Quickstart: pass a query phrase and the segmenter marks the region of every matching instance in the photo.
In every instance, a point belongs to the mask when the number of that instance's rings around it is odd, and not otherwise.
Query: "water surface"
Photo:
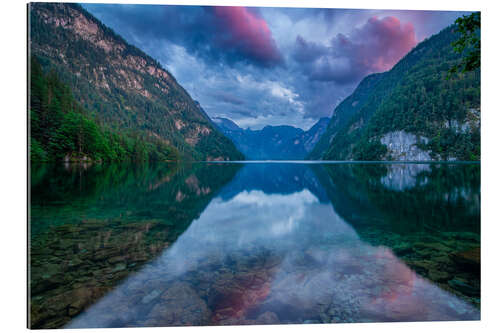
[[[353,322],[451,320],[476,320],[480,318],[480,182],[480,166],[476,164],[408,164],[240,163],[196,163],[192,164],[65,166],[40,166],[32,168],[31,211],[31,322],[34,327],[102,327]]]

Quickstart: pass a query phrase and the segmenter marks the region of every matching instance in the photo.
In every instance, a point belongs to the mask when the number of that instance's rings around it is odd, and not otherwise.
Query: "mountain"
[[[137,48],[131,45],[77,4],[51,3],[30,3],[29,8],[29,33],[30,53],[37,58],[45,72],[54,72],[71,90],[76,100],[84,109],[89,110],[88,116],[96,121],[122,133],[132,133],[141,137],[152,138],[178,151],[181,158],[199,160],[238,160],[244,158],[232,142],[225,137],[213,124],[198,103],[194,101],[174,77],[155,60]]]
[[[241,128],[235,123],[231,120],[227,118],[220,117],[216,117],[211,120],[221,129],[221,130],[224,134],[228,131],[243,131],[243,129]]]
[[[318,141],[326,129],[330,118],[322,118],[307,131],[291,126],[284,125],[280,126],[266,126],[260,130],[242,129],[230,119],[218,117],[213,119],[213,121],[227,137],[233,141],[238,149],[244,154],[247,159],[256,160],[265,160],[269,159],[278,160],[301,160],[308,154]]]
[[[323,117],[318,120],[308,131],[302,132],[304,133],[295,140],[299,140],[300,144],[304,146],[304,150],[307,152],[311,152],[320,139],[324,133],[331,119],[327,117]]]
[[[449,69],[462,60],[462,55],[455,53],[451,44],[459,35],[454,26],[450,26],[439,33],[425,40],[419,44],[387,72],[370,75],[363,79],[353,93],[337,106],[325,133],[308,156],[308,159],[345,160],[480,160],[480,69],[470,72],[449,76]]]
[[[320,159],[322,155],[328,148],[336,133],[364,106],[382,77],[384,76],[384,73],[376,73],[368,76],[363,79],[353,93],[341,102],[335,109],[325,131],[323,136],[318,141],[308,156],[308,159]]]
[[[62,161],[115,161],[176,160],[180,157],[178,150],[155,137],[140,134],[136,132],[122,132],[98,122],[91,116],[89,111],[85,109],[76,101],[70,88],[62,82],[54,71],[44,72],[37,58],[33,56],[30,61],[30,162]]]

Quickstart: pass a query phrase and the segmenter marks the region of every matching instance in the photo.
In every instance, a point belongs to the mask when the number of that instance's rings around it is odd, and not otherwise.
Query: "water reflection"
[[[385,187],[391,190],[398,191],[403,191],[411,189],[417,186],[423,186],[427,184],[428,178],[424,175],[432,170],[429,164],[388,164],[387,167],[388,171],[386,175],[381,178],[380,181]],[[423,174],[423,176],[419,175]]]
[[[350,165],[307,165],[283,163],[245,166],[200,164],[195,167],[158,172],[151,169],[120,190],[112,186],[98,195],[107,203],[95,207],[92,200],[82,215],[115,215],[103,225],[90,219],[75,225],[81,228],[88,223],[91,228],[86,241],[73,235],[83,235],[81,229],[68,231],[67,222],[50,228],[53,240],[73,249],[66,262],[81,258],[91,279],[80,272],[84,281],[63,279],[56,288],[49,283],[39,294],[38,309],[51,309],[40,322],[41,327],[99,327],[247,324],[443,320],[479,319],[479,165],[473,165]],[[46,268],[61,249],[49,246],[39,266]],[[73,299],[63,310],[53,310],[61,300]],[[81,249],[88,249],[91,244],[95,249],[92,256],[81,257]],[[47,207],[37,207],[39,216],[48,216]],[[122,245],[111,245],[112,253],[105,252],[109,239]],[[122,195],[129,198],[117,206]]]
[[[108,292],[130,274],[141,269],[143,265],[154,258],[173,242],[203,210],[213,197],[237,172],[239,166],[161,164],[163,165],[128,165],[94,166],[86,170],[75,166],[69,169],[58,166],[42,165],[33,169],[31,183],[30,258],[30,323],[33,328],[52,328],[61,327]]]
[[[480,167],[476,164],[409,164],[405,165],[389,164],[351,165],[330,165],[318,169],[317,176],[326,184],[325,188],[332,203],[341,216],[352,225],[363,240],[373,245],[381,245],[389,247],[411,268],[440,287],[479,307],[480,299]],[[408,182],[402,182],[406,190],[390,189],[383,181],[388,174],[403,167],[416,169],[406,173],[416,175],[418,181],[414,183],[412,178],[404,177]]]

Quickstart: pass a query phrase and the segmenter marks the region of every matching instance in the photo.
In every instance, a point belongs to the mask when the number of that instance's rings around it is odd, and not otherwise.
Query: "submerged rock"
[[[144,304],[150,303],[153,300],[158,297],[161,293],[162,292],[156,289],[155,289],[142,298],[141,302]]]
[[[451,275],[449,272],[442,270],[429,270],[429,278],[433,281],[440,282],[444,282],[448,281],[451,277]]]
[[[453,280],[448,281],[448,283],[452,288],[461,292],[467,295],[476,296],[480,294],[480,289],[469,284],[467,283],[469,282],[462,280],[464,279],[457,278],[451,279]]]
[[[465,251],[459,252],[451,255],[452,258],[458,265],[471,268],[478,269],[480,268],[480,247],[476,247]]]
[[[154,306],[148,316],[150,319],[146,322],[146,326],[180,326],[201,325],[209,323],[211,312],[204,301],[198,295],[187,283],[175,283],[162,294],[158,304]]]
[[[140,269],[143,262],[151,259],[170,243],[165,241],[165,229],[153,227],[159,226],[158,220],[130,221],[118,219],[84,219],[80,223],[57,226],[37,238],[31,245],[31,269],[30,290],[31,304],[30,323],[32,328],[57,328],[63,325],[93,304],[115,285],[133,271]],[[149,296],[153,299],[152,295],[142,296],[140,300]],[[53,249],[46,253],[45,248]]]
[[[259,315],[255,321],[255,324],[278,324],[281,322],[280,321],[277,315],[273,312],[268,311]]]

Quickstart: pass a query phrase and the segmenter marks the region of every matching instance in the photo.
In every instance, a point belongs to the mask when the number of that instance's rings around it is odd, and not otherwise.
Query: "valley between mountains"
[[[30,157],[32,161],[83,161],[204,160],[208,161],[251,160],[380,160],[427,161],[480,160],[480,68],[449,76],[449,71],[463,60],[463,55],[453,52],[453,42],[460,38],[456,26],[452,25],[418,44],[389,71],[369,75],[362,80],[354,91],[333,109],[331,118],[321,118],[308,131],[288,125],[266,126],[259,130],[243,129],[230,119],[217,117],[211,119],[204,110],[160,63],[121,37],[78,4],[33,3],[29,5],[30,81]]]

